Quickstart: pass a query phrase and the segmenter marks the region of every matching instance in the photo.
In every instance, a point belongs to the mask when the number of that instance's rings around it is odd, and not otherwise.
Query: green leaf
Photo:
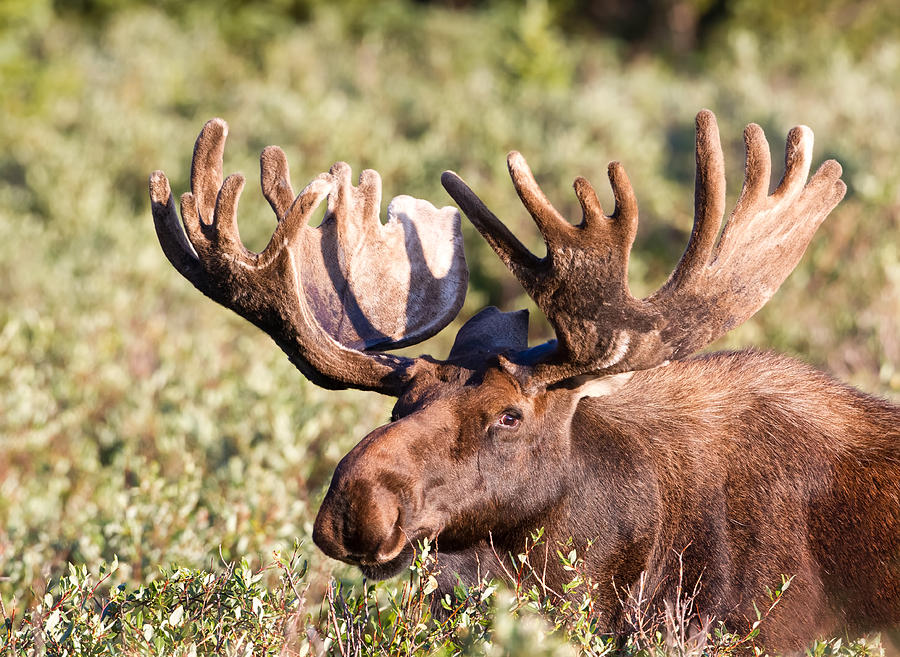
[[[486,601],[497,589],[497,585],[491,585],[484,590],[481,594],[479,602],[482,603]]]
[[[178,605],[174,611],[169,615],[168,620],[169,625],[173,627],[179,627],[183,619],[184,613],[184,609],[183,605]]]
[[[51,633],[56,627],[60,619],[61,614],[58,608],[50,614],[44,623],[44,629],[47,633]]]
[[[422,589],[422,590],[425,595],[428,595],[435,591],[438,587],[438,583],[436,578],[431,574],[427,579]]]

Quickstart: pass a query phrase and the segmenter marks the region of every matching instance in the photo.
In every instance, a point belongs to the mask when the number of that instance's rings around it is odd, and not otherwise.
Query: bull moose
[[[697,606],[732,627],[742,626],[784,573],[796,579],[763,627],[762,642],[776,650],[799,650],[814,638],[839,631],[864,632],[900,623],[900,407],[857,391],[792,358],[753,350],[691,355],[756,313],[794,269],[819,225],[847,192],[838,162],[827,160],[808,181],[814,136],[808,127],[796,127],[787,134],[784,177],[770,195],[770,148],[758,124],[745,128],[745,180],[735,207],[721,232],[726,197],[723,155],[714,114],[703,110],[696,118],[695,219],[689,243],[674,272],[661,288],[643,300],[632,297],[626,278],[638,213],[632,186],[618,161],[608,167],[616,208],[606,216],[590,183],[579,176],[573,186],[584,216],[575,226],[549,203],[519,152],[507,156],[512,183],[547,244],[546,257],[532,255],[454,172],[443,173],[442,184],[549,320],[557,339],[529,348],[527,312],[485,308],[463,325],[446,360],[394,356],[383,352],[420,342],[447,326],[461,308],[468,282],[458,210],[405,196],[394,197],[381,223],[381,177],[373,170],[363,171],[355,187],[345,162],[316,177],[295,198],[284,152],[269,146],[261,154],[261,190],[279,219],[273,237],[261,254],[246,250],[239,237],[235,213],[245,178],[221,175],[227,124],[211,119],[196,139],[189,192],[181,197],[180,222],[166,177],[158,170],[149,179],[155,229],[167,259],[199,290],[267,332],[308,379],[328,389],[359,388],[398,398],[389,423],[372,431],[340,461],[315,522],[313,540],[329,556],[357,566],[370,578],[390,578],[410,564],[417,540],[437,539],[441,591],[492,572],[502,576],[496,556],[519,553],[536,527],[551,545],[570,540],[583,551],[585,571],[598,583],[598,607],[609,631],[626,630],[618,596],[643,576],[658,606],[676,595],[674,572],[682,561],[685,581],[702,579]],[[546,580],[556,587],[568,580],[562,565],[547,563]],[[328,207],[318,228],[307,222],[326,197]]]

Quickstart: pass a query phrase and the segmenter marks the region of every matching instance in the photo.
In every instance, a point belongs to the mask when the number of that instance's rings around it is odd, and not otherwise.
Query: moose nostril
[[[313,531],[313,541],[324,553],[333,558],[357,564],[374,564],[383,563],[396,557],[405,547],[407,540],[402,528],[406,515],[401,499],[391,490],[383,486],[371,484],[363,480],[356,480],[349,485],[331,489],[323,502],[316,519]]]
[[[405,545],[406,541],[405,533],[402,528],[403,514],[403,508],[398,506],[394,522],[392,523],[391,532],[384,536],[375,553],[375,557],[376,561],[381,562],[388,561],[396,557]]]
[[[345,542],[344,546],[350,553],[363,555],[368,560],[377,559],[384,544],[395,542],[396,534],[399,530],[398,524],[402,514],[392,496],[371,496],[362,504],[353,504],[359,511],[346,519],[343,531]]]

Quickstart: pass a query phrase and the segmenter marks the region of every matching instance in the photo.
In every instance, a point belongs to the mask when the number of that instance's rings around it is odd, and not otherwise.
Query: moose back
[[[695,221],[688,245],[673,274],[660,289],[642,300],[629,294],[628,260],[637,225],[637,203],[621,164],[608,166],[616,207],[606,216],[590,183],[579,177],[573,185],[584,216],[574,225],[549,204],[520,153],[507,157],[512,183],[547,244],[546,257],[532,255],[455,173],[443,173],[444,187],[548,318],[557,339],[529,348],[527,313],[485,308],[460,329],[447,359],[398,357],[384,352],[431,337],[456,317],[469,282],[457,210],[405,196],[392,199],[386,224],[380,221],[381,182],[377,172],[365,170],[354,187],[347,164],[337,163],[294,196],[283,151],[271,146],[261,153],[262,191],[279,219],[273,238],[261,254],[248,251],[240,240],[235,213],[244,177],[221,175],[227,125],[218,118],[206,123],[195,145],[190,192],[182,196],[180,222],[167,180],[159,170],[149,180],[156,234],[168,259],[199,290],[267,332],[305,376],[323,387],[373,390],[397,398],[390,423],[371,432],[339,463],[315,523],[313,540],[327,555],[358,566],[369,578],[391,577],[410,564],[418,540],[437,540],[442,592],[457,581],[504,574],[498,559],[521,552],[533,530],[543,527],[548,545],[573,541],[598,589],[598,607],[609,631],[628,631],[619,600],[642,577],[657,606],[677,595],[679,564],[685,584],[700,581],[697,608],[739,630],[785,573],[796,579],[763,627],[762,642],[776,650],[799,650],[815,638],[843,630],[861,632],[900,624],[900,408],[852,389],[793,359],[755,351],[692,355],[757,312],[795,267],[820,224],[846,193],[838,162],[827,160],[810,179],[813,133],[803,126],[788,133],[783,178],[770,195],[770,149],[759,125],[747,126],[744,187],[725,225],[725,167],[715,117],[704,110],[697,116]],[[560,588],[568,576],[551,558],[546,565],[546,583]],[[307,225],[312,212],[327,198],[322,225]]]

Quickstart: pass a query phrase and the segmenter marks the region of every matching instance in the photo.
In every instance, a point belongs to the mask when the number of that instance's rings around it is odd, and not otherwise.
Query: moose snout
[[[355,480],[342,485],[333,483],[319,511],[314,525],[313,542],[330,557],[357,564],[370,565],[385,563],[397,557],[407,545],[406,536],[402,527],[406,515],[405,506],[399,496],[383,486],[362,480]]]
[[[322,551],[333,558],[362,566],[380,566],[396,560],[421,537],[422,506],[424,495],[418,469],[406,446],[406,432],[399,430],[399,422],[379,429],[368,436],[340,462],[314,524],[313,540]]]

